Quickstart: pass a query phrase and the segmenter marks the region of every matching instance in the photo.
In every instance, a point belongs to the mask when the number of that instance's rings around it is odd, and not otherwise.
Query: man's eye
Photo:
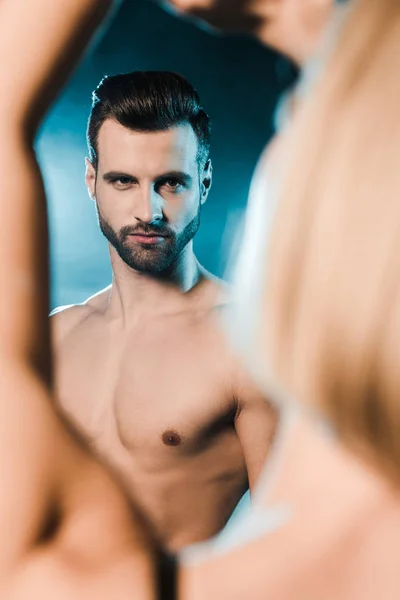
[[[172,179],[172,178],[165,181],[164,185],[174,191],[175,191],[181,188],[182,186],[182,182],[176,179]]]
[[[112,183],[120,187],[125,187],[131,184],[132,182],[132,180],[128,177],[119,177],[112,180]]]

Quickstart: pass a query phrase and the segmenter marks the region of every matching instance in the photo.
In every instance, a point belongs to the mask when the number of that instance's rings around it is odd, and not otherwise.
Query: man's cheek
[[[118,197],[118,192],[111,187],[103,187],[100,193],[99,190],[98,200],[102,206],[109,208],[109,209],[118,210],[118,204],[119,206]]]
[[[178,206],[174,205],[173,206],[169,204],[168,206],[164,206],[163,213],[164,217],[168,223],[173,224],[174,224],[178,221],[179,221],[181,211],[180,210]]]

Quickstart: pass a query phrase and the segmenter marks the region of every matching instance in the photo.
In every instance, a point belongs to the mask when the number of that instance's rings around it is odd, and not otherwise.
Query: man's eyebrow
[[[112,181],[116,179],[123,178],[128,178],[132,180],[133,181],[137,181],[137,178],[133,176],[130,174],[120,171],[110,171],[105,173],[104,172],[103,177],[102,177],[104,181]]]
[[[185,172],[173,170],[166,172],[155,177],[155,181],[158,183],[166,180],[170,178],[177,179],[183,183],[188,185],[193,181],[193,177],[189,174]],[[127,178],[137,183],[138,178],[128,173],[121,171],[109,171],[104,173],[102,177],[104,181],[108,181],[109,182],[121,178]]]
[[[165,173],[156,177],[156,181],[158,182],[172,178],[172,179],[176,179],[186,184],[190,184],[193,180],[193,177],[189,174],[185,172],[181,171],[169,171]]]

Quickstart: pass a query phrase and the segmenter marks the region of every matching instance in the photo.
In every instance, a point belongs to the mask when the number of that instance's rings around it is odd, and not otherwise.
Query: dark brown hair
[[[191,125],[198,140],[198,163],[204,165],[209,158],[210,146],[210,121],[208,116],[201,106],[199,96],[191,84],[181,75],[166,71],[135,71],[130,73],[104,77],[92,94],[92,108],[89,118],[87,130],[87,141],[90,161],[97,169],[98,155],[98,136],[100,128],[106,119],[112,118],[123,126],[135,131],[162,131],[181,124],[187,123]]]

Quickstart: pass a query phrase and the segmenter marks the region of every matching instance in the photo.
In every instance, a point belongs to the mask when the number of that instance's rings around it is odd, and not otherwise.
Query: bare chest
[[[109,330],[83,331],[68,340],[59,354],[57,364],[59,397],[63,406],[88,437],[104,446],[119,442],[131,453],[145,452],[147,456],[158,456],[166,446],[175,447],[175,452],[189,454],[203,449],[213,438],[232,430],[235,406],[229,390],[229,378],[227,372],[227,359],[221,335],[211,329],[183,325],[170,327],[143,326],[126,336],[119,336]]]

